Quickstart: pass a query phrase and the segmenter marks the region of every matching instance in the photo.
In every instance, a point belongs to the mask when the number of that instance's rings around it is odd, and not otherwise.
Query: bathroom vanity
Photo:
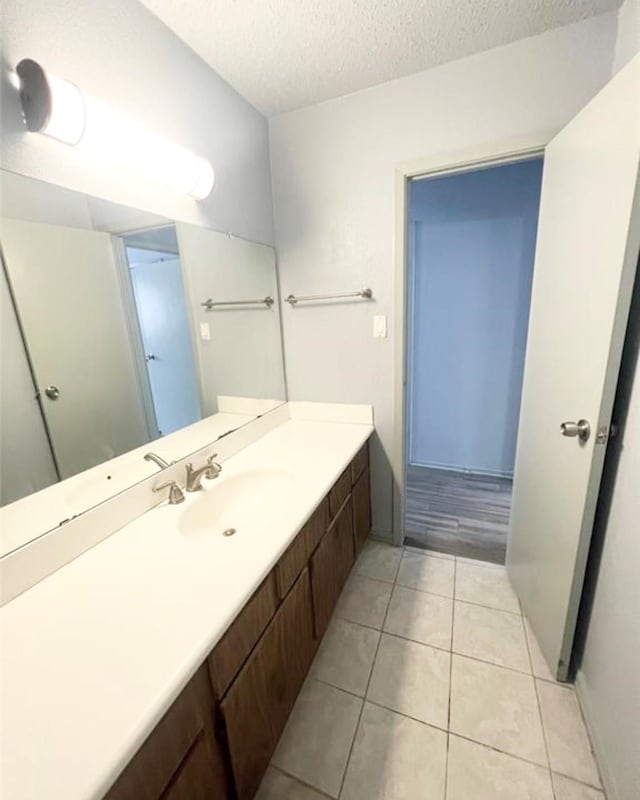
[[[368,440],[373,431],[371,408],[289,403],[273,413],[266,432],[264,419],[253,424],[260,434],[227,458],[224,451],[234,435],[219,443],[223,473],[177,506],[163,501],[6,604],[1,610],[5,649],[3,676],[4,725],[12,733],[3,743],[4,785],[11,799],[41,797],[80,800],[105,797],[114,800],[252,798],[258,788],[332,614],[336,601],[371,526]]]
[[[110,800],[226,798],[250,799],[256,792],[323,635],[340,592],[370,528],[368,450],[365,443],[224,634],[221,639],[107,794]]]

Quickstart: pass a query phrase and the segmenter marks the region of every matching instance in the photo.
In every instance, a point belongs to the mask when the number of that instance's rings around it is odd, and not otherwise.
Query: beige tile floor
[[[604,800],[598,772],[573,688],[554,682],[502,566],[370,542],[361,554],[344,589],[332,621],[274,755],[257,800],[456,800]]]

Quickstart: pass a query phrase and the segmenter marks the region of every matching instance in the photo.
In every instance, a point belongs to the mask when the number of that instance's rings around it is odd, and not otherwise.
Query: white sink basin
[[[215,483],[203,483],[203,490],[194,502],[180,514],[179,528],[183,535],[190,537],[221,535],[225,530],[235,529],[238,534],[255,527],[267,517],[272,517],[278,514],[290,499],[295,486],[292,476],[284,470],[272,469],[263,470],[253,470],[217,479]]]

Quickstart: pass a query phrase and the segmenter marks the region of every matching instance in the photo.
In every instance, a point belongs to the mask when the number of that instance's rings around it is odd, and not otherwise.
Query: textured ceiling
[[[339,96],[611,10],[618,8],[622,0],[142,0],[143,4],[178,35],[245,98],[268,116]]]

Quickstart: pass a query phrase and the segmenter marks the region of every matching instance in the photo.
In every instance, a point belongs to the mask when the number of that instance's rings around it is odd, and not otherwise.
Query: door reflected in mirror
[[[151,441],[164,437],[154,447],[166,460],[177,460],[284,402],[285,389],[275,255],[271,247],[93,198],[2,170],[0,174],[2,197],[2,423],[1,504],[7,505],[65,478],[64,502],[52,504],[49,529],[152,473],[156,467],[141,457]],[[97,465],[128,453],[132,456],[118,471],[120,482]],[[44,519],[38,519],[39,531],[26,533],[17,544],[43,532]],[[194,424],[206,418],[206,434]],[[273,303],[255,302],[268,297]]]
[[[195,358],[175,225],[125,235],[123,239],[135,310],[141,338],[142,350],[152,406],[148,411],[158,435],[166,435],[201,419],[201,412]]]

